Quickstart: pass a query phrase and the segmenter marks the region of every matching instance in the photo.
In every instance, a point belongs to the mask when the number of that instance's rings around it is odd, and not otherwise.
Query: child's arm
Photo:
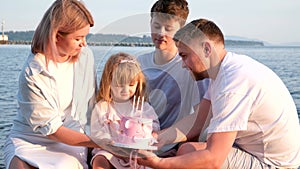
[[[101,144],[99,143],[104,140],[101,139],[111,139],[111,135],[109,131],[109,125],[107,121],[106,114],[107,108],[107,104],[104,104],[106,103],[100,101],[100,102],[97,103],[94,108],[91,115],[91,122],[90,133],[92,140],[96,142],[97,144]]]

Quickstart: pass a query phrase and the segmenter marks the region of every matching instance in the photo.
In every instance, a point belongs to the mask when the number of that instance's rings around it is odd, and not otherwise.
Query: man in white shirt
[[[196,80],[200,80],[206,78],[210,78],[211,82],[208,90],[200,104],[200,109],[198,114],[193,114],[180,121],[158,136],[159,145],[167,144],[175,142],[184,141],[200,132],[205,121],[202,117],[210,111],[212,115],[209,121],[207,142],[191,142],[183,144],[179,149],[176,157],[166,158],[159,158],[148,152],[144,152],[148,157],[139,160],[139,163],[145,165],[156,168],[256,168],[297,168],[300,164],[300,132],[299,121],[295,104],[288,90],[282,81],[273,71],[262,64],[245,55],[240,55],[226,51],[224,44],[224,37],[217,25],[211,21],[203,19],[193,21],[181,29],[175,34],[174,38],[185,67],[193,74]]]

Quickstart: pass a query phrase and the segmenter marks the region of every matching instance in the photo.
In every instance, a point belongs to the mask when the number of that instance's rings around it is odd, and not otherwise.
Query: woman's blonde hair
[[[80,1],[76,0],[56,0],[45,13],[41,21],[35,31],[32,42],[31,48],[32,54],[43,53],[46,57],[46,62],[51,59],[55,61],[55,57],[54,56],[58,54],[57,48],[55,43],[57,34],[59,33],[65,35],[72,33],[80,29],[84,28],[88,24],[92,27],[94,23],[91,13],[87,9]],[[74,57],[77,58],[77,56]]]
[[[112,83],[119,84],[117,85],[129,84],[132,82],[137,81],[137,88],[135,93],[136,99],[140,96],[142,98],[144,95],[145,101],[147,101],[146,88],[146,80],[144,75],[138,62],[135,57],[130,55],[126,53],[121,52],[110,56],[105,65],[100,83],[99,90],[97,97],[97,101],[103,100],[108,102],[112,102],[111,85]]]

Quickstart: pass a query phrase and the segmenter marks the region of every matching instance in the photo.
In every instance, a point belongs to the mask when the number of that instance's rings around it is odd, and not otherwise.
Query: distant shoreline
[[[87,35],[87,40],[90,46],[149,46],[153,46],[151,37],[149,35],[137,36],[132,36],[121,34],[103,34],[99,33],[95,34],[91,33]],[[300,47],[300,42],[276,44],[272,44],[270,43],[257,40],[245,39],[247,38],[243,39],[241,37],[237,40],[234,36],[232,40],[230,37],[225,37],[225,46],[283,46],[296,47]],[[4,33],[7,35],[9,41],[4,41],[6,42],[0,40],[0,45],[3,44],[31,44],[32,36],[33,38],[34,31],[9,31]]]
[[[102,33],[94,34],[91,33],[87,35],[87,41],[90,46],[133,46],[150,47],[154,46],[152,42],[152,38],[148,35],[138,36],[132,36],[120,34],[100,34]],[[34,31],[9,31],[4,33],[8,36],[8,41],[4,41],[0,42],[0,44],[21,44],[30,45],[34,32]],[[258,41],[246,40],[233,40],[227,39],[229,40],[225,40],[225,45],[228,46],[265,46],[263,42]]]
[[[152,47],[154,46],[153,43],[137,43],[119,42],[88,42],[88,45],[91,46],[114,46],[133,47]],[[252,44],[244,43],[248,41],[233,41],[229,43],[228,44],[228,40],[225,40],[225,43],[226,47],[300,47],[300,45],[272,45],[256,44]],[[0,45],[31,45],[31,41],[1,41],[0,39]]]
[[[88,45],[91,46],[120,46],[137,47],[153,47],[154,45],[153,43],[149,42],[128,42],[124,41],[126,42],[88,42]],[[228,46],[265,46],[262,42],[246,41],[239,41],[229,40],[225,40],[225,45]],[[31,45],[31,41],[17,40],[9,40],[7,41],[0,41],[0,44],[19,45]]]

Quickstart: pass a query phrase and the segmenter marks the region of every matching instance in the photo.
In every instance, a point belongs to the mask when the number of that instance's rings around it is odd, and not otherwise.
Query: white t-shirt
[[[177,54],[172,60],[167,63],[163,65],[158,65],[154,63],[154,51],[137,57],[142,69],[147,79],[147,84],[150,92],[149,103],[154,107],[155,111],[158,115],[160,121],[161,129],[169,127],[173,124],[187,115],[194,112],[193,107],[199,103],[201,98],[202,98],[207,90],[209,81],[208,79],[206,80],[197,82],[193,80],[188,70],[182,68],[182,62],[181,57]]]
[[[50,61],[48,66],[50,74],[55,77],[56,82],[57,92],[58,97],[60,106],[59,106],[61,111],[63,111],[67,109],[71,103],[73,95],[73,76],[74,78],[73,64],[72,62],[56,63],[56,64]]]
[[[292,168],[300,166],[300,127],[295,104],[288,90],[278,76],[270,69],[247,56],[241,55],[228,52],[223,61],[216,79],[212,80],[205,98],[211,98],[213,116],[208,127],[208,134],[219,132],[234,131],[238,131],[235,143],[242,149],[252,154],[257,157],[262,161],[270,165],[281,167],[290,167]]]

